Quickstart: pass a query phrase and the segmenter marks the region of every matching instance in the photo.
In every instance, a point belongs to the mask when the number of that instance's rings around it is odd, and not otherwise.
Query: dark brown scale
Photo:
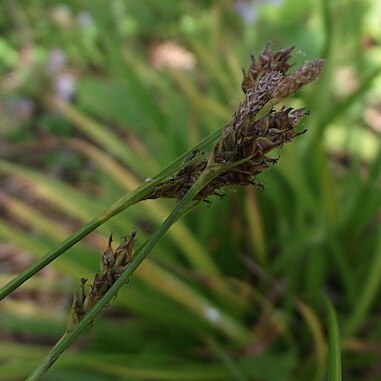
[[[242,158],[250,157],[254,155],[255,155],[257,148],[256,142],[256,138],[248,137],[244,138],[242,138],[238,146],[239,151],[239,157]]]
[[[280,145],[280,143],[279,143],[275,141],[275,142],[267,138],[263,137],[259,137],[256,142],[257,149],[263,154],[267,153],[268,152],[276,147]]]

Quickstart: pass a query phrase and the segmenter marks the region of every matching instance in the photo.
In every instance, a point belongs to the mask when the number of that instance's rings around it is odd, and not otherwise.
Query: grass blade
[[[337,318],[334,307],[329,299],[325,296],[325,303],[327,311],[328,317],[328,343],[329,347],[328,358],[328,381],[342,381],[341,360],[341,349],[339,329]]]

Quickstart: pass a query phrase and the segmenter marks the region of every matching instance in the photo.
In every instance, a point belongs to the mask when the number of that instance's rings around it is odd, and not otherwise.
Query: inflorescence
[[[243,71],[242,89],[245,95],[243,100],[229,123],[225,127],[221,137],[207,158],[203,157],[199,160],[192,160],[168,180],[162,181],[146,199],[173,198],[181,199],[207,167],[212,164],[227,166],[227,170],[222,172],[213,180],[202,189],[197,198],[202,200],[211,195],[221,195],[217,190],[230,185],[261,185],[255,177],[271,165],[276,163],[276,159],[266,156],[269,152],[285,143],[291,142],[295,137],[305,133],[294,130],[304,116],[309,114],[304,108],[297,109],[282,107],[275,109],[280,100],[293,94],[302,87],[316,79],[323,69],[324,61],[320,59],[305,64],[292,73],[287,74],[291,66],[289,62],[293,48],[272,52],[269,43],[257,61],[253,55],[251,59],[251,64],[247,72]]]
[[[131,261],[133,254],[133,247],[136,235],[136,231],[133,231],[130,236],[124,237],[122,241],[115,251],[112,248],[112,235],[109,237],[107,249],[102,253],[100,264],[100,272],[95,275],[94,280],[88,292],[85,290],[87,279],[83,278],[82,277],[79,291],[74,296],[71,311],[71,315],[68,324],[68,330],[74,327],[85,315],[104,295],[127,267]]]

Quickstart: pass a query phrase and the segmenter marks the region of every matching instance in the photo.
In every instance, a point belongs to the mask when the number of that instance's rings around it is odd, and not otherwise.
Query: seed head
[[[230,165],[228,170],[223,171],[213,180],[197,195],[197,199],[204,199],[211,195],[221,195],[218,191],[222,187],[230,185],[258,185],[257,175],[277,161],[267,156],[270,151],[287,143],[303,133],[294,131],[302,118],[308,114],[307,110],[281,107],[275,110],[275,105],[283,98],[293,94],[302,87],[316,79],[320,74],[324,65],[324,60],[317,60],[303,65],[291,74],[287,73],[291,66],[289,62],[293,48],[283,49],[273,53],[269,43],[257,60],[252,56],[251,64],[247,72],[243,72],[242,88],[245,94],[244,98],[223,131],[221,137],[214,147],[208,158],[187,165],[168,180],[161,182],[147,198],[158,198],[163,197],[180,199],[188,191],[208,165]]]
[[[89,292],[86,293],[85,286],[87,279],[82,278],[79,291],[74,296],[73,302],[71,310],[71,315],[68,322],[68,331],[72,329],[78,322],[82,320],[85,315],[105,294],[128,266],[132,258],[133,253],[132,252],[134,243],[136,236],[136,231],[133,231],[130,236],[125,237],[123,241],[114,252],[112,248],[112,235],[110,235],[107,248],[103,253],[101,257],[100,272],[95,275],[94,280],[90,288]]]

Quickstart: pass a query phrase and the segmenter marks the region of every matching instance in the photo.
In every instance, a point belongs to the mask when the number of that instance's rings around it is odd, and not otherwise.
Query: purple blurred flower
[[[46,71],[47,75],[52,76],[56,75],[58,73],[63,69],[67,62],[67,57],[65,53],[62,49],[58,48],[53,48],[49,53],[46,64]]]
[[[58,97],[66,101],[70,101],[72,98],[75,92],[75,78],[73,74],[68,72],[62,72],[57,75],[54,79],[54,85],[53,83],[54,90]]]
[[[255,22],[257,18],[258,14],[258,9],[263,5],[269,5],[280,6],[283,2],[283,0],[236,0],[235,5],[234,5],[237,12],[247,24]]]

